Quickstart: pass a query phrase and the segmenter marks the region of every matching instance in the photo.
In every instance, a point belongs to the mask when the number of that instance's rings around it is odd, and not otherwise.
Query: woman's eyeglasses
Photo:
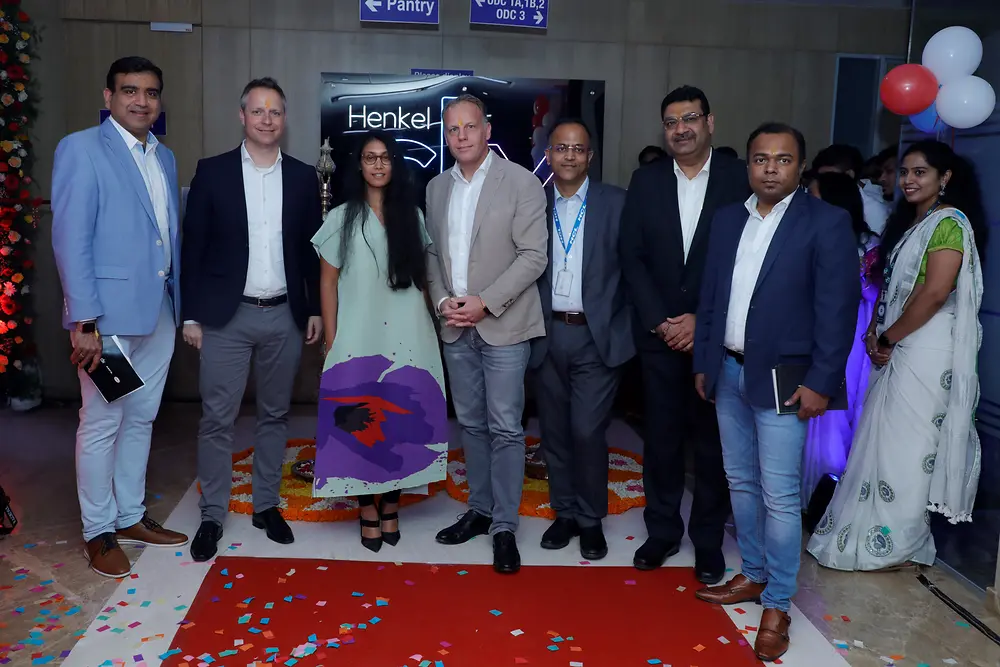
[[[366,153],[362,155],[362,159],[365,164],[370,166],[375,164],[377,160],[384,166],[391,164],[391,157],[387,154],[382,154]]]

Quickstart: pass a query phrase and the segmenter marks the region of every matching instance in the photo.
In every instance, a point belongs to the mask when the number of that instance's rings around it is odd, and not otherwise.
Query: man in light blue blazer
[[[173,350],[180,311],[178,284],[179,257],[177,171],[173,154],[149,131],[160,113],[161,70],[143,57],[125,57],[114,62],[108,71],[104,98],[111,115],[102,125],[66,136],[56,148],[52,181],[53,245],[64,296],[63,326],[69,331],[73,349],[71,360],[78,368],[82,398],[76,445],[77,479],[86,555],[94,572],[111,578],[127,575],[132,567],[119,542],[154,546],[177,546],[187,543],[187,536],[165,529],[147,515],[144,505],[146,472],[153,421],[157,414]],[[144,382],[144,387],[109,404],[87,374],[98,367],[103,350],[114,348],[113,335]]]

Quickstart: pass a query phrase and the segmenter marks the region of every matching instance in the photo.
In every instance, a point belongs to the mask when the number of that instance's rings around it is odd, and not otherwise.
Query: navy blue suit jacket
[[[232,151],[200,160],[189,191],[183,224],[181,290],[183,300],[183,321],[192,320],[211,327],[224,327],[235,314],[242,298],[247,276],[249,259],[249,232],[240,147]],[[319,285],[320,264],[310,240],[323,222],[320,195],[315,169],[287,154],[282,154],[282,232],[284,265],[289,307],[298,328],[305,330],[309,316],[320,316]]]
[[[804,386],[823,395],[834,396],[842,383],[855,332],[860,295],[859,260],[850,218],[847,212],[799,190],[792,199],[773,236],[756,283],[746,324],[744,380],[747,399],[755,407],[775,409],[772,369],[780,363],[810,363]],[[697,316],[693,372],[706,374],[706,395],[713,397],[725,354],[724,339],[736,254],[749,213],[741,202],[719,210],[714,218]]]

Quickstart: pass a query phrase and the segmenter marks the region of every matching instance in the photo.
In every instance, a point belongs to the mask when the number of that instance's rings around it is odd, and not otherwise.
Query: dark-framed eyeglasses
[[[391,157],[387,154],[382,154],[366,153],[362,155],[362,160],[365,164],[370,166],[375,164],[378,160],[383,166],[391,164]]]
[[[681,121],[687,125],[693,124],[701,118],[707,116],[707,113],[697,112],[690,112],[692,113],[685,114],[679,118],[671,117],[664,118],[662,122],[663,127],[669,130],[675,128]]]

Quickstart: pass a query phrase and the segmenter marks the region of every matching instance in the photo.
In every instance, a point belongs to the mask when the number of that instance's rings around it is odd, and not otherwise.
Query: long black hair
[[[845,173],[835,172],[821,172],[813,175],[812,181],[816,184],[821,198],[826,202],[844,209],[850,214],[854,234],[860,248],[864,248],[875,235],[865,220],[862,195],[854,179]]]
[[[372,218],[378,225],[378,220],[371,215],[367,203],[367,185],[362,172],[362,156],[366,148],[375,140],[384,144],[391,161],[391,177],[383,189],[382,211],[388,251],[388,284],[394,290],[402,290],[413,286],[423,290],[427,285],[424,247],[415,188],[403,155],[393,137],[389,133],[373,130],[361,136],[360,142],[344,177],[344,194],[346,207],[341,235],[341,272],[346,271],[353,235],[360,232],[364,236],[366,226]],[[376,264],[382,259],[376,256]],[[371,248],[365,236],[366,245]]]
[[[987,243],[987,230],[985,210],[983,206],[980,186],[972,164],[957,154],[947,144],[934,140],[923,140],[913,144],[903,153],[903,159],[912,154],[919,153],[925,157],[928,164],[942,175],[949,170],[953,174],[938,201],[943,205],[954,207],[961,211],[970,222],[979,256],[983,260]],[[881,279],[888,257],[907,231],[916,221],[916,206],[902,197],[887,221],[873,273]]]

